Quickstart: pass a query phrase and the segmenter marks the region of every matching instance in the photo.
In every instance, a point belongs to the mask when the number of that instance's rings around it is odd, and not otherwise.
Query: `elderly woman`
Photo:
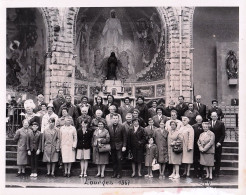
[[[37,114],[39,116],[40,120],[40,126],[42,124],[42,120],[43,116],[47,113],[47,104],[44,102],[43,102],[40,104],[41,110],[38,111]]]
[[[31,131],[29,128],[29,123],[27,119],[24,119],[23,122],[23,126],[22,128],[17,130],[13,140],[17,142],[17,158],[18,172],[16,176],[18,177],[19,176],[22,174],[25,174],[25,166],[26,166],[28,162],[27,145],[28,135]]]
[[[91,125],[91,128],[93,131],[98,128],[98,122],[101,121],[105,124],[105,128],[107,128],[106,121],[104,118],[102,118],[103,113],[102,110],[97,110],[95,113],[96,117],[95,115],[95,118],[92,119],[91,123],[90,127]]]
[[[77,140],[78,138],[77,147],[77,152],[76,159],[80,160],[81,172],[81,173],[79,176],[80,178],[85,177],[87,177],[87,173],[88,161],[90,158],[91,150],[90,150],[93,133],[88,127],[88,121],[84,120],[86,121],[82,121],[80,126],[77,130]]]
[[[81,115],[77,118],[76,123],[76,129],[80,128],[83,121],[87,121],[87,125],[90,126],[91,121],[91,117],[88,115],[88,108],[86,107],[82,107],[81,110]]]
[[[23,115],[26,117],[24,118],[28,120],[29,124],[34,123],[32,122],[37,122],[40,126],[40,119],[38,115],[34,113],[34,110],[36,106],[33,101],[32,99],[29,99],[25,101],[24,104],[25,112],[27,112]]]
[[[48,104],[47,109],[48,110],[47,113],[43,116],[42,120],[41,129],[41,133],[43,133],[45,129],[49,127],[49,120],[50,118],[54,118],[55,120],[55,126],[58,119],[58,116],[54,113],[54,109],[53,104]]]
[[[93,146],[93,163],[97,164],[98,173],[97,174],[95,177],[99,177],[104,178],[105,166],[105,165],[109,163],[109,152],[99,152],[99,149],[100,145],[105,144],[109,144],[110,140],[110,136],[108,131],[105,127],[105,122],[101,121],[98,121],[98,126],[96,130],[94,131],[92,140]]]
[[[111,126],[113,123],[113,118],[114,114],[117,114],[119,119],[119,124],[122,124],[122,119],[120,114],[116,113],[116,109],[115,105],[111,105],[109,108],[109,112],[110,112],[107,116],[106,114],[106,119],[105,117],[107,124],[107,126]]]
[[[198,111],[194,109],[194,107],[193,103],[189,103],[188,105],[188,109],[189,110],[185,111],[184,116],[188,117],[189,119],[189,123],[190,125],[194,125],[196,122],[196,116],[200,114],[199,113]]]
[[[139,116],[140,111],[138,109],[134,109],[133,112],[132,117],[133,115],[133,119],[137,119],[135,118],[139,119],[139,125],[142,127],[146,127],[147,125],[145,121],[143,120],[144,119]]]
[[[209,123],[207,122],[203,122],[202,125],[204,132],[200,134],[200,135],[199,139],[197,143],[200,151],[200,164],[204,166],[205,166],[206,174],[206,179],[208,179],[212,180],[212,169],[214,165],[214,161],[215,145],[215,136],[213,132],[209,130]]]
[[[56,123],[56,127],[60,128],[59,129],[63,126],[65,125],[65,120],[66,118],[71,119],[72,119],[71,124],[72,125],[74,126],[73,118],[68,114],[68,109],[65,107],[63,107],[62,110],[62,116],[59,118],[58,119]]]
[[[173,171],[169,178],[173,178],[176,179],[180,178],[179,169],[180,164],[181,166],[182,158],[182,152],[178,153],[174,152],[173,149],[175,145],[180,145],[182,148],[183,137],[182,135],[177,128],[177,124],[175,121],[171,121],[170,124],[170,128],[171,126],[168,136],[168,148],[169,164],[173,164]]]
[[[82,113],[82,109],[85,108],[87,109],[87,112],[89,116],[92,116],[92,108],[90,104],[88,103],[89,101],[88,97],[84,96],[81,98],[81,103],[79,104],[77,104],[77,111],[80,117]]]
[[[106,116],[107,108],[108,107],[103,104],[103,98],[101,96],[97,96],[95,99],[96,103],[97,104],[93,105],[92,110],[92,117],[94,116],[97,110],[101,110],[102,111],[102,115],[101,117],[105,118],[104,117]]]
[[[156,129],[154,133],[154,138],[157,146],[158,156],[158,162],[160,165],[159,173],[160,172],[159,178],[165,178],[164,174],[165,170],[166,164],[168,161],[168,132],[169,131],[165,130],[165,125],[164,121],[160,121],[160,125],[159,123],[160,128]]]
[[[159,107],[158,106],[156,110],[157,114],[158,115],[153,116],[154,126],[158,127],[159,129],[160,125],[160,121],[164,121],[162,122],[166,123],[168,119],[167,118],[164,114],[163,116],[164,109],[163,111],[163,108]]]
[[[139,125],[139,120],[140,119],[136,118],[134,119],[133,120],[133,126],[130,130],[128,134],[128,140],[129,152],[132,153],[133,158],[132,161],[132,169],[133,173],[132,173],[131,177],[135,177],[136,162],[138,165],[138,176],[141,177],[141,163],[143,162],[144,158],[144,147],[146,143],[145,133],[144,132],[144,128]]]
[[[130,103],[130,99],[129,97],[125,97],[123,101],[124,101],[124,103],[119,109],[119,113],[120,113],[122,118],[122,122],[125,122],[126,121],[126,117],[127,113],[132,113],[134,109],[134,108]]]
[[[166,123],[166,130],[170,131],[171,129],[171,124],[169,124],[173,121],[176,122],[177,126],[178,131],[179,130],[183,124],[182,123],[181,121],[177,119],[177,111],[176,110],[172,110],[171,112],[171,116],[170,121],[169,119]]]
[[[66,117],[65,120],[65,125],[60,128],[60,144],[62,157],[62,161],[64,164],[64,177],[70,177],[71,168],[72,162],[75,162],[75,151],[77,144],[77,133],[75,127],[71,125],[73,120],[72,118]]]
[[[55,177],[54,173],[55,169],[55,165],[58,160],[60,148],[59,130],[55,127],[55,118],[50,118],[48,121],[49,125],[48,127],[44,129],[42,136],[42,151],[44,152],[43,157],[43,162],[47,162],[47,176],[51,176]]]
[[[191,125],[187,124],[189,123],[189,118],[185,116],[183,116],[182,119],[183,126],[180,129],[181,134],[182,132],[183,138],[183,150],[182,163],[186,164],[185,165],[185,169],[184,172],[182,176],[187,177],[185,176],[189,177],[190,175],[190,168],[191,164],[193,164],[194,140],[194,130]]]
[[[147,124],[148,120],[148,106],[147,106],[145,102],[144,104],[144,98],[143,96],[139,96],[136,101],[137,105],[136,105],[135,109],[138,109],[139,111],[139,117],[141,117]]]

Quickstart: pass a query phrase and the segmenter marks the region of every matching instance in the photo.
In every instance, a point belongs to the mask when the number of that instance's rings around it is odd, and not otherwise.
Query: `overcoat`
[[[47,112],[43,117],[42,120],[41,128],[41,132],[42,134],[47,127],[48,129],[49,123],[50,122],[48,122],[50,118],[55,118],[55,127],[58,119],[58,116],[53,112],[50,116]]]
[[[133,113],[134,107],[130,105],[128,106],[124,105],[120,107],[119,110],[119,114],[121,115],[122,121],[123,122],[127,121],[126,120],[126,118],[125,118],[127,113]]]
[[[154,158],[157,159],[157,148],[156,144],[152,144],[150,147],[149,144],[146,144],[145,148],[146,148],[145,162],[145,166],[152,166],[152,163]]]
[[[29,133],[28,131],[27,144],[27,150],[33,151],[34,149],[35,151],[39,149],[39,150],[43,149],[41,148],[42,144],[42,138],[41,133],[40,131],[36,131],[35,136],[33,132],[34,131],[30,131]]]
[[[154,126],[155,126],[159,128],[160,127],[159,123],[160,125],[160,121],[164,121],[164,125],[168,120],[167,117],[165,115],[161,115],[160,120],[159,117],[160,116],[156,115],[152,118],[154,122]]]
[[[186,126],[182,126],[180,129],[181,134],[182,132],[183,138],[183,148],[182,163],[192,164],[193,162],[194,143],[194,130],[191,125],[187,124]]]
[[[168,152],[169,160],[169,164],[181,165],[182,161],[182,153],[178,154],[177,155],[174,151],[173,153],[173,148],[172,144],[178,143],[178,142],[182,144],[183,140],[183,138],[182,134],[179,130],[175,129],[177,130],[170,130],[168,136]]]

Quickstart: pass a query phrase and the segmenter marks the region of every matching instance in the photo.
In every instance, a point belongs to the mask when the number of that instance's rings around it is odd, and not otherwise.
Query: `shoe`
[[[49,177],[50,175],[50,173],[48,173],[47,172],[46,177]]]
[[[169,178],[173,178],[175,175],[176,174],[171,174],[169,177]]]
[[[214,179],[210,177],[208,179],[211,181]]]
[[[131,175],[131,178],[134,178],[135,177],[135,173]]]
[[[70,173],[68,173],[67,176],[69,179],[71,177]]]
[[[180,176],[182,177],[187,177],[186,173],[185,173]]]
[[[142,175],[140,174],[138,174],[138,177],[142,177]]]
[[[104,178],[104,175],[101,174],[101,178]]]
[[[153,175],[149,175],[149,178],[153,178]]]
[[[55,175],[53,174],[50,175],[54,178],[55,178]]]
[[[84,177],[87,177],[87,174],[84,174]]]
[[[118,180],[119,179],[123,177],[121,175],[117,175]]]
[[[63,173],[63,177],[67,177],[67,173]]]
[[[31,172],[30,177],[34,177],[34,173],[32,173]]]
[[[16,176],[17,177],[21,176],[22,174],[21,173],[17,173]]]
[[[98,174],[94,177],[100,177],[100,174]]]
[[[110,177],[112,178],[116,178],[117,176],[118,175],[114,174]]]
[[[160,174],[159,179],[162,179],[164,177],[161,175]]]
[[[149,177],[148,173],[147,175],[143,176],[145,177]]]
[[[35,173],[34,172],[33,177],[37,177],[37,173]]]
[[[180,177],[180,175],[176,175],[172,178],[175,179],[179,179]]]

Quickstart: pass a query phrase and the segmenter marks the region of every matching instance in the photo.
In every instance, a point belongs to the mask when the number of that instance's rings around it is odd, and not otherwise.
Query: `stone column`
[[[45,102],[49,103],[50,101],[50,71],[49,67],[51,64],[51,59],[52,55],[51,52],[47,52],[45,58],[46,56],[45,65],[45,77],[44,92]]]

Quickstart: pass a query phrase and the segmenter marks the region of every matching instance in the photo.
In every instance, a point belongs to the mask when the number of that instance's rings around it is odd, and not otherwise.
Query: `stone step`
[[[12,139],[8,139],[10,138],[6,139],[6,145],[16,145],[16,141],[15,141]]]
[[[232,167],[237,168],[238,168],[238,161],[230,160],[221,160],[221,167],[228,168]]]
[[[222,153],[221,159],[222,158],[224,160],[238,160],[238,154],[234,153]]]
[[[223,147],[228,147],[232,148],[240,146],[238,144],[238,142],[224,142],[223,145]]]
[[[237,153],[237,155],[239,151],[238,147],[223,147],[222,150],[223,153]]]
[[[6,151],[17,151],[17,145],[6,145]]]

